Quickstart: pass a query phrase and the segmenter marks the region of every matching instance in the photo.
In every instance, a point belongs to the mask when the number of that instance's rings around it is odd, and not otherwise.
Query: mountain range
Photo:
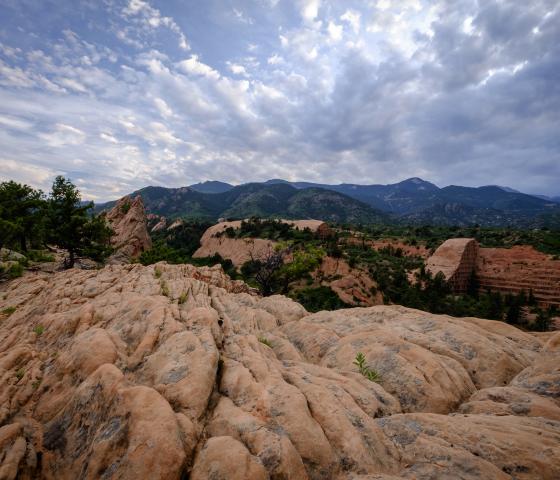
[[[414,177],[395,184],[376,185],[339,184],[333,185],[275,179],[260,183],[250,183],[237,186],[217,181],[208,181],[181,188],[148,187],[135,191],[131,195],[141,195],[148,212],[166,216],[208,219],[227,218],[245,218],[250,216],[296,218],[314,218],[333,222],[350,223],[395,222],[411,224],[468,225],[530,227],[548,226],[554,228],[560,226],[560,198],[539,197],[522,193],[506,187],[492,185],[480,187],[449,186],[441,188],[427,181]],[[109,208],[114,202],[97,206],[98,210]]]

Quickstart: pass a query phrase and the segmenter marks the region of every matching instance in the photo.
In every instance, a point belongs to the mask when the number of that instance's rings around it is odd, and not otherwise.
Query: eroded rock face
[[[51,275],[41,273],[5,284],[0,294],[0,311],[15,306],[15,312],[0,314],[0,478],[72,479],[76,478],[225,479],[502,479],[554,479],[560,476],[559,366],[560,335],[540,339],[498,322],[438,316],[393,305],[310,314],[285,296],[259,297],[243,283],[231,281],[220,268],[162,264],[146,267],[139,265],[109,266],[99,271],[70,270]],[[365,353],[369,365],[381,374],[381,383],[373,383],[358,373],[353,363],[357,351]]]
[[[144,206],[140,195],[133,199],[127,196],[119,200],[115,206],[107,213],[106,218],[114,232],[111,242],[116,251],[108,263],[125,263],[131,259],[138,257],[142,252],[150,249],[152,244],[151,239],[147,227],[147,221]]]

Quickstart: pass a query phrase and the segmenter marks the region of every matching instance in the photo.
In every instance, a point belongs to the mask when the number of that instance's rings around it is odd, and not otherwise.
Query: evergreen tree
[[[76,187],[68,180],[61,176],[57,176],[53,184],[48,206],[48,227],[49,239],[58,246],[67,250],[69,255],[65,262],[66,268],[73,268],[77,256],[82,255],[99,260],[108,252],[111,231],[105,222],[104,217],[91,217],[88,212],[93,209],[93,203],[82,204],[80,194]]]
[[[26,252],[30,243],[36,245],[41,243],[43,234],[43,210],[45,203],[43,194],[40,190],[36,190],[29,186],[12,181],[0,183],[0,246],[7,245],[16,244],[21,251]]]

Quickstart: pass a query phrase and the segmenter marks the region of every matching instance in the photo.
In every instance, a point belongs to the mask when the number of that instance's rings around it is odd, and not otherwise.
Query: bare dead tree
[[[275,275],[282,267],[284,263],[284,258],[286,254],[286,250],[280,250],[269,247],[267,250],[259,252],[259,254],[255,256],[251,252],[251,260],[256,268],[254,276],[256,282],[259,286],[259,290],[263,296],[268,296],[273,293],[274,287]]]

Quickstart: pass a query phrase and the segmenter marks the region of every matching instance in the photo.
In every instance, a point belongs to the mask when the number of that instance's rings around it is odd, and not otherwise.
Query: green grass
[[[258,337],[259,342],[269,347],[269,348],[273,348],[273,345],[267,338],[263,337]]]
[[[161,295],[168,297],[169,297],[170,293],[169,287],[168,287],[167,283],[163,280],[160,281]]]
[[[184,304],[186,301],[188,297],[188,296],[187,292],[183,292],[180,296],[178,300],[178,304]]]
[[[8,307],[2,310],[0,313],[9,317],[11,315],[16,311],[17,307],[11,306],[13,307]]]

